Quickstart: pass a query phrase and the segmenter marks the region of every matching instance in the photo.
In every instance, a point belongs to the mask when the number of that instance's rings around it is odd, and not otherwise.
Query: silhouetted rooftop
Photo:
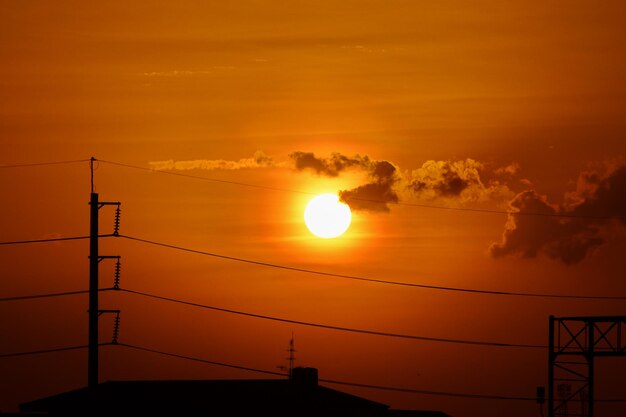
[[[99,384],[94,391],[84,388],[20,404],[21,412],[45,413],[53,416],[74,415],[97,415],[102,416],[123,415],[131,413],[149,414],[196,415],[227,417],[266,415],[273,417],[313,416],[336,417],[342,416],[359,417],[450,417],[445,413],[433,411],[389,410],[387,405],[332,389],[317,385],[317,375],[315,370],[314,380],[297,381],[284,379],[276,380],[151,380],[111,381]]]
[[[53,415],[80,414],[118,415],[123,412],[194,414],[233,416],[259,414],[264,412],[272,417],[277,415],[372,416],[384,415],[388,408],[387,405],[321,386],[297,383],[290,380],[181,380],[159,381],[110,381],[98,385],[93,394],[86,388],[67,392],[21,404],[20,409],[24,412],[46,412]]]

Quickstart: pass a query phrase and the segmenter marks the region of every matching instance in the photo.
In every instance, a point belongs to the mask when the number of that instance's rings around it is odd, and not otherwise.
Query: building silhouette
[[[292,379],[234,380],[146,380],[112,381],[101,383],[92,390],[85,388],[75,390],[21,404],[19,409],[24,413],[39,413],[52,416],[81,415],[115,416],[131,414],[144,415],[160,415],[226,417],[248,417],[256,415],[266,415],[272,417],[302,416],[309,417],[448,417],[446,413],[408,410],[390,410],[387,405],[319,385],[316,368],[294,368]]]

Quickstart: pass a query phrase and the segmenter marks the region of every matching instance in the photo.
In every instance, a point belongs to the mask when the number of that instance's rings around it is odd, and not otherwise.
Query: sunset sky
[[[446,287],[534,293],[626,296],[626,25],[626,4],[622,1],[335,1],[105,1],[0,1],[0,241],[86,236],[89,232],[90,157],[96,157],[94,183],[102,201],[121,201],[121,230],[124,235],[237,258],[335,274]],[[626,315],[626,301],[533,298],[452,292],[323,276],[205,256],[120,238],[101,239],[101,254],[122,256],[121,287],[223,308],[314,323],[427,337],[538,345],[548,344],[548,316]],[[295,334],[297,365],[318,367],[320,378],[431,391],[529,397],[547,381],[547,349],[474,346],[362,335],[240,316],[109,291],[101,295],[101,308],[121,309],[120,342],[220,362],[276,371],[285,361],[290,335]],[[88,240],[0,246],[0,297],[88,289]],[[0,303],[0,354],[87,344],[87,295]],[[16,410],[19,403],[86,385],[87,351],[76,351],[0,359],[0,410]],[[259,378],[263,375],[109,346],[101,349],[100,380]],[[535,402],[452,398],[327,385],[399,408],[442,410],[455,417],[538,416]],[[308,232],[302,217],[308,200],[320,193],[337,193],[352,207],[352,225],[341,238],[321,239]],[[597,398],[626,398],[623,383],[626,359],[598,360],[596,390]],[[100,263],[100,287],[113,286],[113,261]],[[622,416],[626,403],[598,404],[598,415]],[[100,209],[102,234],[112,232],[114,207]],[[100,317],[100,341],[111,341],[113,316]],[[9,165],[84,160],[68,164],[20,167]],[[511,209],[543,216],[506,215]]]

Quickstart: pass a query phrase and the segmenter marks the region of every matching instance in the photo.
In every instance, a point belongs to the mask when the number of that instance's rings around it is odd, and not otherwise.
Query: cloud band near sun
[[[327,156],[318,156],[312,152],[298,151],[290,153],[287,160],[280,162],[258,150],[253,157],[234,161],[222,160],[155,161],[150,163],[151,168],[159,170],[229,170],[271,168],[288,168],[298,172],[307,171],[318,176],[337,177],[348,171],[359,171],[366,174],[364,183],[352,189],[338,191],[340,199],[348,204],[352,210],[385,213],[389,213],[393,204],[405,201],[435,204],[446,207],[465,207],[469,204],[487,203],[503,206],[508,202],[509,213],[500,242],[492,242],[488,252],[493,257],[517,256],[528,259],[543,256],[569,264],[579,263],[596,248],[608,241],[608,231],[626,226],[626,165],[616,164],[580,173],[576,191],[566,193],[562,203],[554,204],[533,188],[529,180],[517,177],[521,167],[516,163],[498,167],[472,159],[452,160],[428,160],[416,168],[402,170],[391,161],[376,160],[366,155],[350,156],[335,152]],[[522,212],[536,215],[515,214]]]
[[[378,161],[366,156],[358,155],[351,157],[336,152],[326,158],[317,156],[310,152],[294,152],[289,155],[297,171],[308,170],[320,175],[332,177],[338,176],[342,172],[349,169],[357,169],[367,173],[368,182],[353,189],[339,191],[340,200],[346,202],[352,210],[362,210],[376,212],[390,212],[389,203],[398,203],[399,199],[394,187],[401,179],[398,168],[391,162],[383,160]]]
[[[328,156],[319,156],[312,152],[296,151],[289,154],[286,162],[280,162],[258,150],[253,157],[236,160],[209,160],[205,159],[174,161],[170,160],[149,162],[150,166],[156,170],[231,170],[265,168],[290,168],[296,171],[307,171],[319,176],[336,177],[349,170],[365,172],[367,181],[356,188],[338,191],[341,200],[349,204],[352,210],[360,210],[374,212],[390,212],[390,204],[398,203],[402,196],[423,201],[436,201],[440,204],[459,205],[467,202],[486,201],[492,199],[510,199],[514,194],[498,179],[514,175],[519,167],[515,165],[492,169],[477,161],[470,159],[454,161],[427,161],[415,170],[402,172],[398,166],[391,161],[374,159],[366,155],[358,155],[350,156],[339,153],[333,153]]]

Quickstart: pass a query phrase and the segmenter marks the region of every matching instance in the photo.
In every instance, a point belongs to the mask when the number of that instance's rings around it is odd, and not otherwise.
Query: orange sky
[[[223,168],[167,171],[276,188],[272,190],[165,175],[100,162],[94,175],[101,200],[122,201],[122,233],[225,255],[336,273],[445,286],[514,291],[626,296],[623,182],[619,182],[626,152],[626,51],[624,47],[626,8],[621,1],[550,3],[542,2],[294,1],[249,1],[235,2],[108,2],[99,5],[78,1],[0,1],[0,165],[95,158],[149,168],[162,161],[198,161]],[[221,307],[312,322],[426,336],[538,344],[546,344],[548,315],[625,315],[624,302],[561,301],[460,294],[343,280],[243,264],[110,238],[101,242],[101,253],[123,256],[122,286]],[[129,294],[104,294],[101,306],[122,309],[121,341],[168,351],[268,370],[283,364],[292,331],[296,335],[297,364],[318,367],[322,378],[441,391],[533,396],[537,385],[546,385],[547,352],[442,344],[349,334],[228,315],[139,298]],[[1,169],[0,241],[88,234],[89,168],[87,164]],[[562,212],[621,217],[610,222],[568,223],[564,228],[546,220],[515,223],[518,234],[503,242],[507,215],[431,209],[390,204],[386,212],[354,209],[352,227],[339,240],[321,240],[308,233],[301,216],[310,193],[349,191],[370,183],[388,185],[402,203],[501,210],[521,192],[535,190],[524,209],[545,200]],[[87,288],[87,241],[0,247],[1,297]],[[0,304],[1,353],[87,343],[86,296]],[[0,360],[0,409],[13,411],[19,403],[86,384],[86,351]],[[102,350],[101,379],[181,378],[255,378],[253,374],[134,352],[119,347]],[[524,416],[536,413],[536,404],[444,398],[337,387],[399,408],[438,409],[455,416]],[[599,361],[597,397],[625,397],[612,383],[626,370],[624,361]],[[312,152],[322,165],[337,152],[354,164],[331,174],[297,165],[296,152]],[[396,169],[389,183],[374,174],[373,166],[384,160]],[[112,263],[101,263],[101,286],[112,284]],[[101,229],[111,229],[114,209],[102,209]],[[568,244],[589,247],[582,257],[566,263],[574,251]],[[101,340],[109,340],[111,317],[102,317]],[[528,242],[541,242],[535,254],[521,257]],[[506,253],[495,259],[492,244],[502,244]],[[603,406],[607,415],[617,415],[620,406]],[[612,183],[606,198],[599,194],[598,187]],[[255,164],[254,153],[272,158]]]

